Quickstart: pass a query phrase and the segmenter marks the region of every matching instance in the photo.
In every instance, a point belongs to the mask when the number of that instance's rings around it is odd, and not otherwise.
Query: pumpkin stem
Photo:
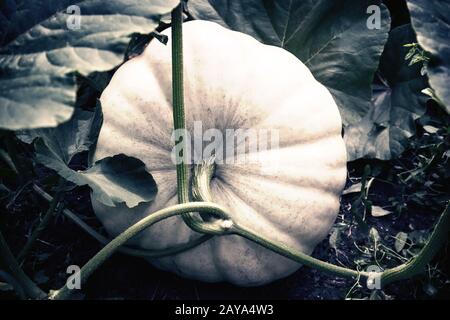
[[[210,188],[210,182],[214,174],[216,165],[214,161],[215,161],[215,156],[210,158],[202,161],[202,163],[196,165],[194,169],[194,174],[192,182],[192,193],[194,200],[199,201],[206,201],[213,202],[212,194]]]
[[[182,34],[183,12],[183,1],[172,11],[172,79],[173,101],[173,108],[174,130],[186,130],[184,103],[183,70],[183,43]],[[180,153],[181,159],[180,163],[176,165],[177,177],[177,186],[178,202],[181,204],[189,202],[189,181],[187,173],[188,171],[185,159],[186,142],[181,135],[180,140],[175,142],[176,145],[181,147]],[[224,229],[216,222],[206,222],[189,212],[185,212],[182,216],[185,223],[193,230],[201,233],[212,234],[224,234]]]

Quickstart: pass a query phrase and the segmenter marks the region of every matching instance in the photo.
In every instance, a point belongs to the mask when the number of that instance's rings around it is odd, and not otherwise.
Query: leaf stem
[[[1,149],[0,150],[0,159],[4,161],[17,176],[19,173],[19,172],[11,157],[5,150]]]
[[[183,52],[182,29],[183,17],[182,4],[180,3],[172,12],[172,77],[173,111],[174,130],[185,130],[184,94],[183,77]],[[176,168],[177,174],[177,185],[178,199],[179,203],[189,202],[189,189],[187,171],[185,160],[186,142],[182,135],[179,141],[175,141],[176,145],[181,147],[179,156],[181,156],[181,163],[177,164]],[[189,219],[189,217],[184,215],[184,219]]]
[[[0,283],[0,286],[5,285],[10,285],[20,299],[24,300],[28,299],[22,287],[18,281],[13,277],[9,274],[2,270],[0,270],[0,280],[7,282],[5,283]]]
[[[53,216],[58,215],[62,211],[63,207],[61,202],[64,196],[64,192],[65,180],[60,177],[58,183],[56,190],[56,194],[50,203],[48,208],[44,216],[36,228],[31,234],[28,238],[26,243],[22,249],[17,256],[17,259],[21,264],[33,246],[42,233],[50,222]]]
[[[8,245],[1,232],[0,233],[0,260],[4,263],[6,268],[10,275],[14,277],[21,286],[25,292],[26,296],[32,299],[42,299],[46,297],[46,293],[39,288],[23,271],[19,264],[12,253]]]

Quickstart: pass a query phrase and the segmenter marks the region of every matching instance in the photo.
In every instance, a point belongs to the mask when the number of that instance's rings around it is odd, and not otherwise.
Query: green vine
[[[35,299],[42,299],[46,297],[46,293],[39,288],[23,271],[12,253],[9,248],[1,232],[0,233],[0,260],[6,269],[13,278],[18,282],[28,298]]]
[[[66,184],[64,179],[60,178],[58,184],[56,188],[56,193],[55,197],[51,201],[47,211],[44,215],[42,219],[36,228],[31,234],[27,240],[26,244],[24,246],[17,256],[17,261],[21,262],[25,259],[28,253],[47,226],[50,222],[53,216],[57,215],[63,210],[63,206],[61,202],[63,198],[64,194],[64,188]]]
[[[184,244],[183,244],[168,248],[159,250],[152,250],[138,249],[126,246],[123,246],[118,249],[119,252],[132,256],[147,258],[159,258],[176,254],[193,248],[210,239],[213,236],[208,234],[204,234],[199,237]],[[61,213],[68,218],[101,244],[106,245],[112,240],[104,236],[88,225],[72,211],[66,208]],[[54,198],[37,185],[33,185],[33,190],[40,196],[47,201],[51,203],[53,202]]]
[[[167,218],[191,212],[200,212],[215,215],[221,218],[228,219],[229,217],[224,208],[214,203],[202,202],[193,202],[189,203],[179,204],[155,212],[142,219],[115,238],[102,249],[82,267],[80,271],[81,281],[81,286],[85,283],[91,274],[113,254],[120,247],[137,234],[156,223]],[[69,289],[67,284],[59,290],[52,292],[50,299],[60,300],[69,298],[73,290]],[[210,229],[215,234],[220,231],[221,235],[227,232],[227,230],[221,227],[219,223]]]
[[[173,110],[174,130],[182,131],[186,130],[184,106],[183,64],[183,41],[182,37],[183,11],[183,2],[181,2],[172,12],[172,78],[173,100]],[[177,187],[178,201],[180,204],[189,202],[189,187],[188,168],[185,159],[186,142],[182,135],[177,142],[176,140],[174,144],[180,148],[178,155],[181,161],[176,165],[177,179]],[[206,224],[192,213],[187,212],[182,215],[185,222],[191,229],[200,233],[215,234],[221,234],[222,228],[213,224]]]

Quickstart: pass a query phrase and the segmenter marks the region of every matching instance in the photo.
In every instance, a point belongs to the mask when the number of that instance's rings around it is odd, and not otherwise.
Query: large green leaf
[[[381,1],[353,0],[235,0],[189,0],[188,5],[189,11],[194,18],[214,21],[235,30],[250,34],[264,43],[283,47],[294,54],[309,67],[317,80],[326,85],[333,95],[340,109],[345,124],[356,123],[367,113],[370,107],[372,80],[389,31],[390,20],[388,11]],[[370,16],[367,12],[368,7],[373,4],[378,5],[380,12],[380,28],[368,29],[367,22]],[[266,63],[276,63],[271,61]]]
[[[124,202],[128,207],[133,207],[142,202],[152,201],[157,191],[157,186],[150,173],[145,169],[145,165],[139,160],[121,154],[113,157],[103,159],[93,164],[85,171],[75,171],[70,166],[71,160],[76,154],[86,151],[94,152],[103,119],[100,102],[93,112],[77,108],[70,120],[54,128],[39,129],[18,131],[16,135],[23,141],[29,143],[34,142],[36,161],[55,171],[66,180],[80,186],[87,185],[92,189],[92,196],[106,205],[111,206]]]
[[[450,2],[447,0],[408,0],[407,4],[410,11],[411,19],[413,27],[416,32],[418,42],[423,49],[429,52],[432,56],[427,68],[427,73],[429,77],[429,81],[437,96],[444,104],[448,113],[450,113],[450,18]]]
[[[120,203],[125,203],[129,207],[133,207],[142,202],[148,202],[153,200],[157,192],[157,187],[155,182],[151,175],[147,170],[144,163],[138,159],[121,154],[99,160],[91,167],[85,171],[76,171],[69,168],[64,159],[60,157],[60,150],[53,145],[47,145],[41,137],[35,143],[36,157],[38,161],[49,168],[54,170],[62,177],[68,181],[80,186],[87,185],[92,189],[92,196],[106,205],[111,206],[115,206]]]
[[[405,44],[412,43],[416,41],[414,32],[410,25],[405,25],[392,30],[388,40],[380,62],[379,72],[373,87],[373,105],[369,113],[359,122],[344,129],[349,161],[364,157],[388,160],[401,154],[407,145],[409,139],[415,132],[415,120],[425,113],[425,105],[427,98],[421,91],[427,87],[426,77],[422,76],[420,71],[421,66],[417,64],[409,67],[405,57],[409,49],[404,47]]]
[[[51,128],[28,130],[20,131],[16,133],[21,140],[27,143],[31,143],[37,138],[41,138],[45,143],[67,166],[71,161],[74,155],[84,151],[90,151],[91,147],[95,146],[102,123],[103,119],[100,104],[93,111],[89,111],[78,108],[76,108],[74,113],[70,120],[62,124],[55,128]]]
[[[148,33],[154,30],[161,16],[171,11],[180,2],[176,0],[70,0],[57,1],[53,0],[6,0],[0,4],[0,25],[3,31],[0,35],[4,47],[0,48],[0,128],[12,130],[53,127],[71,118],[75,101],[75,86],[74,71],[86,75],[94,71],[102,71],[110,69],[122,62],[124,53],[132,33]],[[71,10],[67,13],[68,5],[78,5],[81,15],[79,29],[68,28],[73,17]]]

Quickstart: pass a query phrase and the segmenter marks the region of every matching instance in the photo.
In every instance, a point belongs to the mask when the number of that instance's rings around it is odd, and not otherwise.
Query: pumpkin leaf
[[[42,138],[48,148],[55,154],[68,166],[74,155],[84,151],[90,151],[97,141],[103,119],[100,104],[93,111],[89,111],[77,108],[70,120],[62,124],[55,128],[51,128],[30,130],[25,130],[17,132],[17,137],[26,143],[31,143],[37,138]]]
[[[265,1],[255,0],[238,0],[234,1],[220,0],[189,0],[187,9],[195,19],[210,20],[221,24],[231,29],[249,34],[266,44],[275,45],[286,49],[298,57],[311,71],[317,80],[326,86],[334,96],[346,125],[359,121],[368,111],[370,107],[372,80],[389,31],[390,21],[388,10],[380,1],[324,0],[269,0]],[[367,12],[370,5],[377,5],[380,14],[379,27],[372,29],[368,28],[370,16]]]
[[[77,82],[78,87],[77,90],[77,98],[75,108],[90,109],[98,103],[100,97],[102,92],[106,88],[115,72],[116,68],[109,71],[99,72],[94,72],[90,74],[86,77],[79,75]]]
[[[35,142],[36,159],[45,166],[56,171],[63,178],[79,186],[88,185],[92,190],[92,196],[99,201],[108,206],[113,207],[120,203],[125,203],[129,208],[134,207],[143,202],[149,202],[153,200],[157,192],[157,187],[153,178],[141,160],[121,154],[105,158],[96,162],[87,171],[76,171],[69,168],[60,155],[59,150],[53,148],[54,144],[48,146],[43,138],[38,138]]]
[[[410,12],[412,25],[417,35],[417,40],[422,48],[431,54],[430,60],[426,68],[430,84],[439,100],[445,104],[447,112],[450,113],[450,89],[448,84],[450,83],[450,45],[449,41],[450,25],[450,3],[445,0],[407,0],[407,5]]]
[[[176,0],[144,0],[140,1],[124,0],[110,0],[107,5],[102,0],[7,0],[0,3],[0,46],[0,128],[12,130],[54,127],[70,119],[72,115],[76,97],[75,92],[76,85],[75,70],[84,76],[94,71],[106,71],[121,63],[132,33],[150,33],[155,29],[161,16],[171,11],[180,2]]]
[[[428,86],[426,77],[421,75],[419,64],[409,66],[405,58],[409,50],[404,44],[415,42],[415,35],[410,25],[405,25],[392,30],[381,58],[379,70],[373,85],[373,97],[371,110],[361,121],[346,128],[344,137],[347,147],[348,157],[350,161],[362,158],[375,158],[383,160],[387,160],[397,157],[404,151],[408,144],[408,140],[415,132],[415,120],[424,114],[427,98],[421,91]]]

